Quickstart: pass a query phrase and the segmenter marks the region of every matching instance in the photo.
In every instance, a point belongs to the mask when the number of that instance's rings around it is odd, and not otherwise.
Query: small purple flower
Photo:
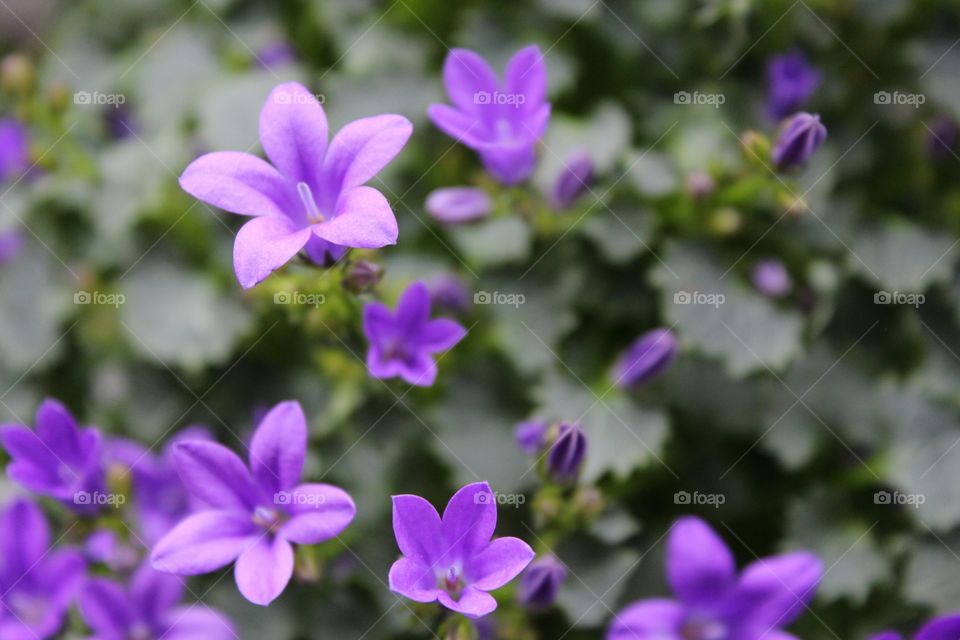
[[[157,571],[145,563],[133,574],[128,589],[111,580],[99,577],[88,579],[78,599],[81,615],[96,635],[96,640],[119,640],[161,638],[173,640],[233,640],[237,636],[230,622],[225,616],[201,603],[177,606],[186,588],[182,578]]]
[[[553,208],[559,210],[564,210],[573,206],[581,195],[592,188],[595,178],[595,165],[589,154],[583,151],[579,151],[572,154],[567,158],[561,171],[554,183],[549,198],[550,203]]]
[[[948,158],[955,156],[955,151],[960,141],[960,128],[954,120],[948,117],[939,117],[934,122],[929,132],[928,143],[928,149],[931,157],[936,161],[942,161]]]
[[[466,336],[466,330],[456,321],[445,318],[430,319],[431,303],[429,291],[423,282],[415,282],[406,289],[397,304],[395,312],[380,302],[370,302],[364,307],[363,316],[364,332],[370,344],[367,356],[367,366],[371,376],[382,379],[399,376],[411,384],[421,386],[431,386],[436,379],[437,367],[432,355],[450,349]]]
[[[541,610],[549,608],[555,602],[560,587],[567,575],[567,569],[552,555],[545,555],[538,558],[528,566],[521,578],[518,593],[518,600],[526,607],[533,610]]]
[[[803,165],[823,143],[827,135],[826,127],[820,122],[820,115],[799,112],[790,119],[782,130],[772,150],[772,159],[776,169],[783,170]]]
[[[393,525],[397,543],[403,556],[394,563],[389,572],[390,590],[415,601],[425,603],[439,601],[443,606],[472,618],[484,616],[496,609],[497,601],[487,592],[500,588],[512,580],[528,565],[535,555],[529,545],[518,538],[504,537],[491,540],[497,521],[496,498],[487,482],[478,482],[463,487],[450,500],[441,518],[434,507],[421,497],[413,495],[393,495]]]
[[[702,199],[707,197],[714,192],[716,185],[712,176],[708,173],[704,171],[694,171],[687,175],[686,185],[688,193],[695,199]]]
[[[456,224],[478,220],[487,217],[493,209],[493,203],[488,194],[482,189],[470,187],[452,187],[437,189],[429,194],[425,203],[425,209],[434,218],[442,222],[450,224]]]
[[[645,383],[664,372],[673,361],[678,353],[678,342],[673,333],[667,328],[658,328],[646,332],[634,341],[620,357],[614,368],[615,384],[621,388],[631,388]]]
[[[0,232],[0,266],[11,262],[19,255],[23,248],[24,244],[24,237],[18,228],[11,230]]]
[[[801,52],[796,51],[791,53],[775,56],[769,60],[766,70],[768,89],[767,110],[773,120],[780,120],[794,112],[804,104],[820,84],[821,74],[819,70],[812,66]]]
[[[557,436],[551,446],[546,459],[547,472],[555,482],[563,484],[571,482],[576,479],[586,456],[588,442],[585,434],[579,423],[560,423],[558,429]]]
[[[503,84],[485,60],[473,51],[462,49],[451,49],[444,64],[444,84],[453,106],[433,103],[427,113],[435,125],[445,133],[478,153],[487,171],[506,185],[517,184],[528,178],[534,169],[536,146],[549,124],[551,105],[546,101],[547,71],[539,47],[532,45],[517,52],[508,63]]]
[[[11,179],[20,178],[30,168],[29,147],[29,139],[26,127],[19,121],[13,118],[0,119],[0,182],[5,182]]]
[[[299,484],[306,454],[307,436],[306,418],[298,402],[288,401],[276,405],[262,420],[255,431],[250,448],[250,468],[230,449],[212,442],[198,441],[179,442],[174,448],[174,459],[180,475],[188,489],[205,505],[205,509],[187,517],[163,537],[152,550],[151,561],[155,569],[179,575],[197,575],[217,570],[235,561],[235,579],[241,594],[254,604],[267,605],[283,591],[293,574],[294,562],[293,544],[316,544],[337,536],[355,517],[355,505],[349,495],[341,489],[327,484]]]
[[[546,442],[546,438],[549,427],[547,421],[536,418],[523,421],[517,424],[514,432],[516,441],[521,451],[528,455],[535,455],[542,449]]]
[[[366,260],[361,259],[351,264],[343,278],[343,286],[349,291],[356,293],[361,293],[369,291],[379,283],[382,278],[384,271],[383,267],[376,263]]]
[[[288,42],[283,40],[275,40],[260,48],[256,55],[256,61],[259,66],[268,70],[281,67],[291,63],[295,61],[297,57],[295,48]]]
[[[251,288],[303,250],[315,261],[322,264],[341,258],[348,248],[377,248],[396,243],[398,233],[397,222],[388,201],[379,191],[364,185],[397,155],[412,134],[412,124],[400,115],[383,115],[357,120],[344,127],[328,144],[328,127],[324,110],[315,97],[299,83],[285,83],[273,89],[260,114],[259,139],[272,164],[250,154],[230,151],[205,154],[191,163],[180,178],[181,187],[196,198],[230,212],[254,217],[239,230],[234,247],[235,272],[243,288]]]
[[[90,534],[84,542],[83,549],[84,554],[89,562],[103,564],[107,566],[111,571],[120,572],[127,572],[136,567],[140,560],[140,554],[138,548],[122,541],[115,531],[108,529],[99,529]]]
[[[8,424],[0,426],[0,442],[13,459],[6,469],[9,477],[28,490],[55,498],[78,513],[92,513],[98,508],[90,496],[104,489],[104,476],[101,464],[102,441],[99,432],[92,427],[80,429],[67,409],[56,400],[46,399],[39,407],[35,419],[36,431],[24,425]]]
[[[15,640],[42,640],[53,637],[62,624],[64,617],[84,579],[85,565],[80,551],[63,548],[51,548],[52,541],[48,524],[40,508],[31,501],[22,498],[14,501],[0,515],[0,638]]]
[[[695,517],[684,517],[675,522],[668,537],[666,562],[667,578],[678,599],[645,599],[630,605],[616,616],[607,633],[606,640],[657,640],[669,638],[697,640],[756,640],[760,638],[793,638],[780,630],[793,622],[806,608],[823,574],[822,562],[809,552],[794,552],[759,560],[748,565],[738,576],[733,556],[728,547],[706,523]]]
[[[914,640],[957,640],[960,636],[960,614],[952,614],[933,619],[921,628],[914,637]],[[872,637],[868,640],[903,640],[903,635],[892,631],[888,631]]]
[[[432,304],[456,314],[465,314],[470,310],[472,305],[471,292],[459,277],[453,274],[444,274],[429,282],[428,286]]]
[[[792,289],[793,283],[789,273],[783,263],[777,259],[769,258],[758,261],[751,273],[751,279],[757,290],[768,297],[779,298],[788,294]]]

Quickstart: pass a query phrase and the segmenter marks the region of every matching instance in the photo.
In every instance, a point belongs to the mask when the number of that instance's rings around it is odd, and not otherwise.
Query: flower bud
[[[349,268],[343,280],[343,286],[348,290],[354,293],[360,293],[371,290],[380,280],[383,274],[383,267],[375,263],[361,259],[352,264]]]
[[[445,274],[428,283],[428,289],[430,293],[432,304],[456,314],[466,314],[472,307],[471,293],[460,278],[452,274]]]
[[[626,349],[617,362],[614,372],[615,384],[621,388],[628,388],[637,386],[647,382],[664,371],[674,359],[678,350],[678,344],[674,335],[667,328],[657,328],[642,335]]]
[[[578,423],[561,423],[558,428],[558,434],[551,447],[546,460],[547,472],[555,482],[562,484],[574,481],[579,473],[586,455],[587,447],[587,437]]]
[[[768,89],[767,110],[773,120],[779,120],[791,114],[804,104],[816,89],[821,80],[821,72],[811,65],[801,52],[797,51],[771,58],[767,64],[766,71]]]
[[[751,273],[751,279],[756,289],[766,296],[779,299],[792,291],[793,283],[789,273],[783,263],[776,259],[770,258],[759,261],[754,267]]]
[[[728,236],[737,232],[742,227],[742,219],[739,212],[735,208],[729,207],[723,207],[713,212],[708,222],[709,227],[712,232],[719,236]]]
[[[588,154],[581,150],[570,155],[565,162],[564,166],[554,182],[549,198],[551,206],[556,209],[561,210],[570,208],[583,193],[591,188],[595,178],[595,167],[593,161]]]
[[[707,197],[712,194],[715,188],[715,182],[708,172],[700,171],[695,171],[688,174],[686,183],[688,192],[692,198],[699,200]]]
[[[481,219],[489,215],[493,208],[493,203],[488,194],[481,189],[470,187],[452,187],[437,189],[430,193],[426,199],[425,206],[427,213],[439,221],[450,224],[457,224]]]
[[[31,92],[35,84],[36,76],[33,64],[26,55],[19,53],[11,53],[4,57],[0,63],[0,83],[5,91],[21,94],[27,94]]]
[[[545,443],[546,436],[549,426],[546,421],[535,418],[518,423],[515,429],[515,439],[520,449],[527,455],[534,455],[541,450]]]
[[[772,151],[772,159],[775,166],[779,171],[803,165],[823,143],[827,135],[827,131],[825,127],[820,121],[819,115],[800,112],[790,118],[780,134]]]
[[[531,610],[541,610],[549,608],[556,600],[560,586],[566,578],[567,572],[566,568],[552,555],[544,555],[533,561],[524,572],[519,583],[518,599],[521,604]]]

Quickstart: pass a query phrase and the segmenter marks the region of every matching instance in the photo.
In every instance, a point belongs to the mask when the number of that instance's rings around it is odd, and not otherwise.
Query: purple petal
[[[483,591],[470,587],[466,587],[463,591],[459,599],[455,600],[447,593],[443,591],[438,592],[438,598],[441,604],[450,609],[471,618],[478,618],[488,614],[495,610],[497,606],[496,598]]]
[[[437,578],[432,568],[410,558],[402,557],[392,564],[389,574],[389,589],[417,602],[428,603],[436,600],[440,591],[437,586]]]
[[[339,535],[352,521],[356,513],[356,508],[352,499],[343,489],[327,484],[301,484],[290,492],[286,507],[294,516],[278,530],[278,535],[293,543],[302,544],[317,544]]]
[[[769,628],[787,626],[801,614],[812,597],[823,574],[823,565],[816,556],[807,552],[794,552],[756,561],[745,568],[737,585],[736,594],[743,601],[752,603],[749,621],[756,628],[764,627]]]
[[[505,92],[512,96],[524,96],[523,104],[519,105],[520,110],[532,111],[540,106],[546,98],[547,82],[547,70],[540,49],[535,45],[531,45],[517,52],[508,63],[505,74]]]
[[[615,615],[606,635],[606,640],[676,640],[684,640],[681,627],[684,621],[685,609],[675,601],[663,599],[649,599],[639,601]]]
[[[499,90],[499,81],[496,74],[485,60],[475,52],[465,49],[455,48],[450,51],[445,60],[443,70],[444,85],[451,100],[460,110],[466,113],[480,113],[483,102],[475,99],[475,93],[484,92],[491,94]]]
[[[435,508],[429,502],[418,496],[412,495],[398,495],[392,497],[393,511],[393,529],[398,546],[403,555],[423,565],[430,566],[443,557],[447,550],[443,545],[441,530],[441,520]]]
[[[186,586],[182,578],[178,576],[156,570],[147,562],[140,566],[131,579],[129,590],[131,595],[129,599],[134,612],[140,619],[151,622],[159,622],[182,597]]]
[[[465,485],[449,501],[442,517],[442,528],[445,539],[453,551],[454,557],[467,557],[487,547],[495,529],[497,520],[496,499],[487,481]]]
[[[667,574],[670,585],[682,601],[689,604],[699,604],[715,602],[733,587],[736,571],[734,558],[722,539],[701,519],[690,516],[677,520],[670,531],[667,547]]]
[[[337,203],[337,212],[333,219],[311,226],[315,236],[334,244],[358,248],[378,248],[396,243],[398,232],[396,218],[385,197],[378,191],[370,187],[359,186],[344,192]]]
[[[40,438],[47,442],[56,443],[66,450],[75,450],[80,448],[79,435],[79,430],[73,417],[63,404],[53,399],[47,398],[41,404],[37,411],[36,418],[36,431]]]
[[[86,623],[102,638],[118,639],[127,638],[134,621],[127,596],[122,587],[113,581],[100,578],[92,578],[87,581],[79,597],[79,609]]]
[[[301,250],[310,238],[310,228],[295,229],[293,223],[285,217],[271,216],[262,216],[247,222],[237,234],[234,247],[234,267],[238,279],[243,288],[251,288],[266,278],[275,270],[285,264]]]
[[[431,120],[439,129],[452,138],[469,147],[475,149],[485,144],[483,137],[483,126],[478,116],[473,116],[443,104],[432,104],[428,109],[428,115]]]
[[[536,139],[531,139],[523,144],[519,145],[486,146],[478,150],[485,169],[502,183],[509,186],[521,183],[531,175],[535,167],[536,159]]]
[[[9,477],[26,488],[42,493],[50,493],[60,487],[64,481],[57,472],[61,467],[61,462],[45,443],[29,428],[18,425],[5,425],[0,428],[0,442],[13,460],[7,467],[7,473]]]
[[[162,640],[196,640],[201,638],[205,640],[236,640],[238,635],[227,617],[219,612],[210,608],[201,602],[180,607],[171,610],[161,625],[167,628]]]
[[[174,462],[186,488],[204,503],[211,507],[248,512],[254,507],[256,491],[253,481],[248,470],[240,458],[232,451],[223,446],[213,442],[197,441],[178,442],[174,447]]]
[[[903,640],[903,636],[896,632],[892,631],[888,631],[871,637],[867,640]]]
[[[379,343],[389,338],[392,333],[394,322],[394,316],[392,311],[385,305],[379,302],[373,301],[366,304],[363,309],[363,326],[364,332],[369,341]],[[2,437],[2,430],[0,430],[0,437]]]
[[[314,95],[299,83],[291,82],[276,86],[268,97],[260,113],[259,134],[262,146],[273,164],[286,178],[295,182],[305,182],[311,185],[316,184],[320,176],[327,147],[328,127],[324,110]]]
[[[435,361],[426,353],[419,353],[410,359],[397,361],[399,366],[397,374],[410,384],[417,386],[427,387],[432,386],[436,379],[438,371]]]
[[[297,401],[286,401],[273,407],[260,422],[254,434],[249,453],[251,468],[256,480],[263,489],[270,494],[287,490],[295,486],[301,477],[305,458],[307,442],[307,422],[302,408]]]
[[[323,176],[326,197],[333,199],[343,192],[366,183],[384,168],[401,150],[410,138],[413,128],[409,120],[399,115],[387,114],[356,120],[343,127],[332,140],[323,167]]]
[[[235,579],[240,592],[246,599],[255,604],[266,606],[282,593],[293,574],[294,556],[292,546],[284,538],[267,536],[260,539],[240,555],[235,565]]]
[[[450,349],[462,340],[467,334],[466,329],[453,319],[439,318],[427,322],[421,334],[420,340],[425,349],[432,352],[440,352]]]
[[[446,223],[455,224],[482,219],[489,215],[493,208],[493,203],[489,195],[482,189],[470,187],[439,188],[429,194],[425,203],[425,210],[434,218]]]
[[[954,614],[935,619],[924,626],[917,634],[915,640],[955,640],[960,637],[960,615]]]
[[[0,514],[0,573],[3,583],[9,586],[16,583],[26,575],[34,565],[40,561],[48,551],[50,543],[50,531],[46,520],[40,508],[33,502],[25,498],[18,498]]]
[[[195,198],[229,212],[250,216],[271,215],[280,216],[290,209],[288,192],[289,188],[283,176],[267,162],[253,155],[240,152],[226,151],[206,154],[196,159],[187,167],[179,179],[180,187]]]
[[[407,287],[398,301],[395,314],[396,322],[407,335],[417,335],[420,329],[429,319],[431,308],[431,300],[428,288],[424,282],[418,281]]]
[[[522,571],[533,559],[535,554],[530,546],[525,542],[515,537],[505,537],[494,540],[482,551],[468,560],[467,569],[471,586],[486,591],[497,589],[508,583]]]
[[[247,513],[224,511],[205,511],[187,517],[169,532],[156,544],[151,555],[152,566],[159,571],[183,575],[195,575],[214,571],[232,562],[252,544],[260,533]]]

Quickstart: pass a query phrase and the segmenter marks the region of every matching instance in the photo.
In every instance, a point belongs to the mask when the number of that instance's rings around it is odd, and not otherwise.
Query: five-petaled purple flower
[[[804,164],[822,144],[826,140],[827,132],[825,126],[821,123],[819,115],[799,112],[788,121],[777,138],[772,151],[772,159],[776,169],[783,170],[793,168]]]
[[[820,71],[811,65],[801,51],[796,51],[771,58],[766,66],[766,74],[768,87],[767,110],[773,120],[781,120],[801,107],[816,89],[821,80]]]
[[[237,637],[230,622],[220,613],[201,603],[178,605],[186,586],[182,578],[156,571],[146,562],[133,574],[128,589],[106,578],[91,578],[86,582],[78,599],[80,612],[88,625],[95,633],[96,640],[118,640],[162,638],[166,640],[231,640]]]
[[[398,495],[393,497],[393,525],[397,543],[403,556],[394,563],[389,572],[389,589],[415,601],[426,603],[438,601],[446,607],[472,618],[484,616],[496,609],[497,601],[487,592],[502,587],[519,574],[533,559],[534,553],[528,544],[517,538],[504,537],[491,540],[497,521],[496,499],[489,485],[484,481],[463,486],[450,500],[441,518],[429,502],[416,495]]]
[[[914,640],[957,640],[960,636],[960,614],[952,614],[933,619],[922,627],[914,636]],[[869,640],[903,640],[903,636],[896,632],[888,631],[872,637]]]
[[[9,424],[0,426],[0,442],[13,459],[7,468],[8,476],[28,490],[55,498],[75,511],[88,514],[98,509],[94,495],[104,489],[104,476],[101,464],[102,437],[94,427],[79,428],[73,417],[62,404],[52,399],[45,399],[38,409],[35,417],[36,431],[23,425]]]
[[[316,544],[334,537],[346,528],[355,515],[355,506],[349,495],[341,489],[327,484],[299,484],[304,464],[307,441],[307,421],[298,402],[289,401],[278,404],[262,419],[254,434],[250,448],[250,468],[232,451],[214,442],[192,441],[177,443],[174,455],[177,468],[187,488],[207,507],[189,516],[164,536],[153,549],[151,558],[154,569],[180,575],[194,575],[214,571],[236,560],[235,577],[240,592],[252,603],[267,605],[283,591],[293,574],[294,552],[291,544]]]
[[[370,302],[364,307],[363,316],[364,332],[370,344],[367,359],[367,366],[371,376],[382,379],[399,376],[411,384],[421,386],[432,386],[437,374],[437,367],[432,355],[452,348],[466,335],[466,330],[454,320],[445,318],[430,319],[431,301],[429,290],[423,282],[414,282],[402,295],[394,312],[382,303]]]
[[[299,83],[285,83],[274,88],[260,113],[259,130],[261,144],[272,165],[251,154],[230,151],[205,154],[190,164],[180,178],[181,187],[196,198],[230,212],[254,217],[239,230],[234,247],[235,272],[244,289],[254,286],[303,250],[318,264],[341,258],[348,248],[377,248],[396,243],[398,233],[397,222],[389,203],[379,191],[365,185],[400,152],[412,133],[412,124],[400,115],[383,115],[357,120],[345,126],[329,143],[326,115],[318,100]]]
[[[822,564],[816,556],[807,552],[794,552],[759,560],[747,566],[738,577],[733,555],[716,533],[703,521],[694,517],[683,517],[674,524],[669,535],[667,549],[667,578],[678,599],[648,599],[637,602],[616,615],[607,633],[607,640],[797,640],[782,630],[800,615],[813,595],[823,573]]]
[[[42,640],[53,636],[62,624],[64,617],[84,579],[85,565],[80,551],[65,548],[51,549],[52,542],[49,527],[40,508],[27,499],[17,499],[0,514],[0,638],[7,640]]]
[[[507,64],[503,84],[485,60],[473,51],[453,48],[446,58],[443,71],[445,88],[453,105],[432,104],[427,114],[438,128],[478,153],[486,169],[503,184],[514,185],[528,178],[535,167],[536,145],[548,126],[552,106],[546,100],[547,78],[546,68],[539,47],[532,45],[517,52]]]

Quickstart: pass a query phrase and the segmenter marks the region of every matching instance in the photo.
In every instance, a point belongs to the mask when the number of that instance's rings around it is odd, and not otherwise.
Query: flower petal
[[[646,599],[633,604],[615,615],[606,635],[606,640],[683,640],[681,627],[686,613],[683,606],[673,600],[661,599]]]
[[[432,386],[436,379],[438,372],[436,363],[429,354],[421,352],[411,358],[403,360],[396,360],[397,372],[393,375],[398,375],[410,384],[417,386],[426,387]]]
[[[204,511],[187,517],[169,532],[155,545],[150,558],[153,567],[159,571],[183,575],[195,575],[214,571],[232,562],[252,544],[259,532],[247,514],[239,512],[223,511]]]
[[[92,578],[87,580],[79,597],[79,608],[84,620],[92,630],[104,638],[115,639],[127,638],[134,622],[127,595],[121,586],[113,581],[101,578]]]
[[[443,104],[432,104],[428,109],[428,117],[438,128],[450,137],[470,148],[476,148],[485,144],[483,134],[484,130],[482,122],[478,116],[468,114]]]
[[[234,264],[236,275],[243,288],[251,288],[269,276],[271,272],[284,265],[300,251],[310,238],[310,227],[296,229],[290,220],[284,216],[260,216],[244,224],[236,236],[234,248]]]
[[[338,245],[357,248],[377,248],[395,244],[398,236],[398,228],[395,216],[385,197],[378,191],[370,187],[360,186],[344,192],[337,203],[337,213],[333,218],[311,227],[315,236]]]
[[[356,514],[356,507],[351,497],[343,490],[331,484],[300,484],[288,494],[289,498],[286,507],[295,515],[278,530],[278,535],[293,543],[302,544],[315,544],[331,539],[343,531],[352,521]]]
[[[36,416],[36,432],[41,439],[48,443],[54,443],[57,447],[67,451],[72,451],[80,448],[79,435],[77,424],[73,417],[63,404],[51,398],[46,398],[38,408]]]
[[[269,159],[287,179],[297,182],[305,182],[313,186],[319,179],[327,147],[328,133],[327,121],[323,108],[314,95],[299,83],[291,82],[279,85],[272,90],[261,111],[259,121],[259,134],[261,143]]]
[[[307,446],[307,422],[301,405],[295,401],[288,401],[277,404],[262,418],[254,434],[249,452],[250,464],[254,477],[260,486],[270,494],[287,490],[295,486],[302,474]]]
[[[255,505],[256,490],[249,472],[241,459],[232,451],[217,443],[202,441],[187,441],[174,444],[174,462],[186,489],[210,507],[243,511],[250,511]]]
[[[438,352],[448,350],[457,344],[466,336],[467,332],[465,328],[457,322],[451,319],[443,318],[427,321],[421,335],[421,342],[426,349],[432,352]]]
[[[741,601],[753,603],[748,615],[750,624],[757,628],[783,627],[794,621],[803,611],[812,598],[823,573],[822,563],[814,554],[806,552],[794,552],[756,561],[745,568],[737,585],[736,593]]]
[[[547,72],[543,57],[538,46],[531,45],[517,52],[508,63],[505,74],[505,93],[511,96],[524,96],[524,101],[517,107],[522,111],[531,111],[540,107],[546,98],[547,82]]]
[[[128,606],[132,607],[133,614],[145,621],[157,622],[174,606],[180,601],[186,587],[184,580],[178,576],[156,570],[148,563],[144,563],[136,571],[130,581]]]
[[[425,209],[434,218],[444,223],[455,224],[477,220],[487,217],[493,209],[493,201],[484,189],[472,187],[451,187],[436,189],[430,193],[425,202]]]
[[[395,317],[397,327],[408,338],[418,338],[423,327],[429,319],[432,304],[429,289],[423,281],[416,281],[406,288],[397,303]]]
[[[670,531],[667,547],[667,574],[670,585],[682,602],[697,604],[715,602],[722,598],[734,584],[736,570],[734,558],[722,539],[701,519],[690,516],[677,520]]]
[[[198,603],[186,605],[172,609],[167,615],[161,626],[168,628],[162,640],[196,640],[200,638],[207,640],[236,640],[238,635],[230,621],[224,615],[199,601]]]
[[[18,583],[47,552],[50,544],[50,533],[48,524],[40,508],[33,502],[25,498],[18,498],[7,507],[0,516],[0,575],[3,579],[2,583],[9,586]]]
[[[290,209],[289,188],[283,176],[272,166],[262,159],[250,154],[232,151],[208,153],[193,161],[184,171],[179,180],[180,187],[195,198],[229,212],[250,216],[271,215],[282,215]]]
[[[280,536],[271,538],[267,536],[260,539],[252,546],[243,552],[237,560],[235,568],[235,579],[240,592],[246,599],[255,604],[266,606],[282,593],[292,577],[294,565],[294,556],[292,546]]]
[[[392,337],[393,328],[395,323],[393,312],[385,305],[379,302],[371,301],[364,306],[363,311],[363,327],[365,335],[371,343],[379,343]],[[2,430],[0,430],[0,438],[2,438]]]
[[[428,603],[436,600],[440,591],[437,586],[435,572],[430,567],[410,558],[404,557],[394,562],[389,573],[389,589],[417,602]]]
[[[915,640],[954,640],[960,637],[960,615],[955,614],[938,618],[926,624],[917,634]]]
[[[413,126],[409,120],[399,115],[388,114],[364,118],[349,123],[334,136],[323,165],[324,196],[329,204],[343,192],[366,183],[384,168],[403,148],[412,134]]]
[[[487,591],[498,589],[512,580],[533,560],[535,554],[530,546],[525,542],[515,537],[502,537],[494,540],[484,549],[467,561],[467,568],[470,584],[475,588]]]
[[[443,544],[440,518],[435,508],[423,498],[413,495],[397,495],[392,497],[393,511],[393,528],[399,549],[407,557],[427,566],[431,566],[437,561],[443,558],[447,551]]]
[[[486,592],[470,587],[466,587],[463,591],[459,599],[455,600],[447,593],[443,591],[438,592],[438,598],[441,604],[450,609],[471,618],[478,618],[488,614],[495,610],[497,606],[497,602],[495,598]]]
[[[476,93],[485,92],[490,95],[499,90],[499,80],[496,74],[486,61],[479,55],[473,51],[460,48],[451,49],[445,60],[443,70],[444,85],[451,100],[460,110],[466,113],[479,113],[482,107],[491,101],[477,100]]]
[[[453,496],[448,503],[442,518],[442,528],[445,539],[452,549],[454,557],[467,557],[485,548],[488,544],[495,529],[497,518],[496,499],[488,483],[484,481],[466,485]]]

